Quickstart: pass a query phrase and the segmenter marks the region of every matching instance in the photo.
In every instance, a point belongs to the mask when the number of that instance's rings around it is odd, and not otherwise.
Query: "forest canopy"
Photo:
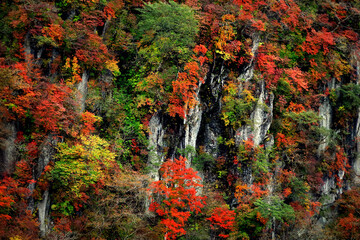
[[[55,0],[5,0],[0,3],[0,213],[0,239],[273,239],[359,239],[360,225],[359,200],[360,182],[360,89],[359,85],[360,73],[360,1],[334,0],[218,0]]]

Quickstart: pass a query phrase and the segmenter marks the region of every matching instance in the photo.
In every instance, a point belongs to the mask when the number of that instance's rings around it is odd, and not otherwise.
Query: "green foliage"
[[[222,115],[222,119],[226,126],[231,125],[233,129],[237,129],[243,125],[248,121],[250,113],[254,106],[256,101],[252,94],[249,90],[245,89],[239,93],[237,92],[241,90],[239,90],[237,84],[233,82],[229,82],[225,88],[223,99]]]
[[[289,112],[285,113],[285,116],[290,118],[295,121],[298,125],[305,125],[317,123],[321,118],[318,114],[311,110],[312,111],[304,111],[297,113],[293,112]]]
[[[348,83],[350,84],[342,85],[339,91],[339,96],[338,101],[340,106],[338,110],[343,109],[347,112],[355,112],[359,106],[360,104],[360,85],[352,83]]]
[[[122,87],[112,89],[112,96],[104,104],[105,115],[103,128],[106,130],[105,135],[106,140],[114,142],[114,149],[120,162],[124,164],[129,163],[131,155],[131,143],[132,139],[137,139],[137,142],[142,146],[147,144],[147,139],[145,133],[146,126],[141,121],[147,113],[148,115],[147,109],[142,109],[137,107],[136,99],[133,99],[132,88],[129,83],[123,83]]]
[[[215,160],[213,156],[212,155],[205,152],[201,152],[203,153],[199,153],[193,158],[192,163],[195,167],[197,170],[201,171],[205,170],[205,168],[210,166],[215,163]]]
[[[51,207],[51,210],[59,212],[66,216],[69,216],[73,214],[74,212],[74,207],[71,202],[67,201],[65,201],[57,204],[53,204]]]
[[[62,9],[74,9],[79,8],[86,9],[91,7],[95,7],[98,4],[105,4],[106,2],[106,0],[61,0],[56,2],[56,6]]]
[[[90,185],[97,183],[103,176],[106,170],[114,162],[115,154],[108,150],[109,144],[104,140],[96,136],[90,136],[88,137],[81,137],[81,143],[70,146],[66,143],[60,143],[58,146],[58,153],[56,156],[57,160],[54,165],[49,174],[49,179],[53,183],[52,187],[56,191],[59,198],[57,202],[53,205],[52,209],[60,211],[65,215],[72,215],[74,207],[70,206],[74,200],[78,200],[86,196],[85,192],[89,189]]]
[[[270,152],[262,149],[260,149],[260,150],[256,152],[256,157],[255,155],[256,161],[253,162],[252,167],[252,168],[254,172],[254,176],[264,176],[262,175],[268,173],[271,165],[272,165],[269,161],[268,154],[269,156]]]
[[[238,230],[236,235],[238,240],[239,239],[251,239],[259,237],[265,227],[263,223],[259,222],[257,218],[257,212],[253,210],[249,211],[242,211],[237,213],[236,219],[237,227],[236,225],[237,230]]]
[[[284,200],[279,198],[278,196],[271,196],[264,199],[259,199],[253,204],[256,206],[255,210],[260,212],[260,213],[263,218],[269,219],[270,220],[266,224],[270,227],[271,224],[273,220],[276,220],[282,223],[285,222],[291,222],[295,220],[295,213],[293,208],[289,205],[284,203]]]
[[[302,44],[305,40],[305,39],[301,34],[300,32],[283,32],[279,37],[283,40],[288,41],[288,43],[284,48],[280,50],[279,54],[282,59],[289,59],[290,61],[291,62],[287,63],[287,67],[296,67],[301,60],[301,57],[303,57],[301,52],[295,51],[294,50],[297,46]]]
[[[292,190],[292,192],[290,196],[289,197],[294,201],[302,203],[300,204],[305,204],[309,199],[309,192],[310,188],[308,184],[301,179],[300,179],[297,177],[293,177],[290,182],[289,185]]]
[[[164,63],[170,61],[175,64],[185,62],[189,57],[191,53],[191,49],[195,44],[194,40],[198,30],[198,23],[195,17],[194,11],[190,7],[170,1],[169,3],[160,2],[151,4],[145,4],[144,8],[138,10],[141,12],[138,27],[138,33],[142,47],[139,52],[155,69]]]
[[[280,79],[277,84],[276,92],[275,90],[276,95],[280,95],[284,96],[287,101],[289,102],[293,96],[292,96],[290,83],[282,79]]]
[[[193,167],[197,170],[201,171],[205,170],[206,167],[208,167],[215,162],[215,161],[214,157],[210,154],[209,154],[204,151],[204,147],[201,146],[198,152],[196,149],[191,146],[186,146],[185,149],[178,149],[177,151],[180,155],[185,156],[190,159],[192,160],[191,163]]]
[[[336,131],[322,127],[315,127],[314,129],[316,136],[317,134],[318,139],[321,138],[321,140],[327,139],[326,140],[326,142],[330,149],[334,149],[336,145],[338,145],[341,139],[339,133]]]
[[[196,154],[196,152],[195,148],[189,145],[188,145],[183,149],[177,149],[177,152],[181,155],[186,157],[187,159],[190,155],[191,156]]]

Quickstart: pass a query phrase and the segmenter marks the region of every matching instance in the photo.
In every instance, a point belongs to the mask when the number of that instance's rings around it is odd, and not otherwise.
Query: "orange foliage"
[[[0,93],[2,98],[6,99],[7,113],[10,119],[18,119],[23,122],[30,116],[34,118],[34,124],[36,128],[41,129],[44,133],[53,132],[57,133],[61,130],[68,131],[72,122],[75,117],[72,110],[74,103],[72,97],[72,90],[63,84],[55,84],[44,81],[38,71],[25,63],[16,63],[13,70],[8,67],[3,67],[4,71],[8,71],[7,83],[3,90]]]
[[[294,92],[295,90],[294,86],[295,87],[296,86],[298,91],[300,92],[307,91],[308,89],[308,84],[305,75],[299,68],[295,67],[295,68],[288,69],[284,69],[284,72],[286,76],[286,79],[289,83]]]
[[[271,75],[275,74],[275,72],[276,66],[275,61],[279,59],[276,56],[272,55],[265,54],[263,53],[259,53],[258,56],[257,66],[259,69],[259,70],[264,72],[269,75]]]
[[[69,98],[71,91],[68,87],[64,86],[44,83],[42,90],[43,92],[39,102],[38,102],[36,107],[32,111],[35,119],[35,123],[40,129],[40,127],[44,128],[45,132],[58,132],[62,128],[67,129],[71,122],[72,117],[67,115],[69,110],[63,105],[67,98]]]
[[[42,34],[52,39],[57,45],[61,45],[63,41],[64,37],[64,33],[65,33],[64,29],[58,24],[54,24],[52,23],[47,27],[43,27],[41,31]]]
[[[296,175],[293,171],[285,169],[281,169],[280,172],[280,176],[278,177],[278,181],[281,183],[290,183],[293,179],[294,177],[295,179]]]
[[[211,228],[219,231],[222,232],[218,234],[219,237],[223,238],[227,238],[230,236],[224,232],[228,231],[234,231],[235,229],[235,212],[234,210],[230,210],[224,207],[218,207],[214,209],[212,214],[211,217],[207,218],[211,223]]]
[[[358,211],[360,208],[360,193],[359,188],[355,188],[345,192],[339,200],[337,200],[336,204],[339,208],[341,216],[338,221],[335,229],[339,236],[339,238],[354,239],[359,239],[360,235],[360,215]]]
[[[325,55],[330,52],[329,47],[335,45],[334,37],[333,33],[329,32],[326,28],[324,28],[320,31],[315,31],[313,28],[308,34],[306,38],[306,42],[303,45],[302,50],[312,55],[316,55],[320,50],[322,46],[324,54]]]
[[[360,218],[356,218],[353,213],[349,213],[349,215],[340,219],[338,225],[342,229],[341,231],[345,238],[355,239],[354,236],[356,236],[360,237],[359,233],[360,231]]]
[[[16,236],[21,238],[28,239],[37,239],[38,235],[37,232],[38,228],[38,224],[36,220],[33,216],[30,210],[27,209],[27,201],[30,196],[31,192],[27,187],[28,183],[24,184],[22,183],[28,182],[19,175],[19,179],[16,179],[6,176],[0,181],[0,236],[5,239],[9,239]],[[22,168],[23,164],[19,164],[17,168]],[[19,170],[20,172],[23,170]]]
[[[235,195],[236,199],[238,200],[240,204],[249,204],[254,202],[258,199],[262,197],[267,195],[269,192],[266,188],[266,184],[262,183],[253,183],[253,184],[249,186],[246,184],[239,184],[236,186]]]
[[[161,217],[161,225],[164,227],[165,239],[174,239],[178,236],[184,235],[186,232],[184,229],[185,223],[190,216],[191,212],[200,213],[202,208],[204,207],[206,197],[198,196],[196,189],[203,186],[199,183],[201,179],[193,169],[186,167],[186,163],[187,159],[180,156],[179,159],[169,160],[163,163],[160,169],[161,175],[161,180],[152,183],[149,190],[154,194],[158,194],[163,197],[162,203],[160,205],[153,197],[151,200],[150,211],[154,212]]]
[[[302,104],[298,104],[291,102],[290,103],[287,109],[287,112],[301,113],[301,112],[305,111],[305,109],[303,105]]]
[[[338,146],[336,150],[335,157],[335,159],[330,163],[329,170],[329,176],[335,175],[335,177],[337,180],[337,184],[340,188],[342,185],[343,180],[341,178],[340,180],[339,173],[340,171],[343,171],[343,173],[347,173],[350,166],[348,162],[348,159],[344,151],[344,148]],[[337,175],[334,174],[338,173]]]
[[[95,131],[94,123],[100,121],[100,118],[94,115],[94,114],[87,111],[85,111],[85,112],[81,114],[81,120],[82,126],[80,130],[80,135],[89,135]]]
[[[292,193],[291,188],[287,187],[289,188],[285,188],[283,191],[283,193],[282,193],[285,198],[287,197]]]
[[[186,64],[184,68],[184,72],[179,73],[177,79],[172,82],[173,92],[169,99],[170,102],[169,107],[169,112],[170,116],[175,117],[176,114],[184,119],[189,109],[193,108],[197,102],[196,97],[196,90],[198,87],[198,81],[203,82],[203,78],[199,74],[199,70],[200,70],[199,66],[197,62],[192,61]]]
[[[263,31],[267,30],[265,28],[265,23],[261,20],[253,20],[252,26],[254,27],[259,31]]]
[[[277,142],[276,140],[276,145],[278,148],[285,147],[283,148],[289,147],[293,147],[296,143],[296,139],[293,137],[288,137],[281,133],[277,133],[276,138]]]
[[[77,57],[74,56],[71,61],[71,58],[67,58],[64,66],[64,70],[68,71],[70,74],[70,78],[66,79],[66,83],[68,86],[72,86],[82,81],[82,79],[80,75],[81,71],[80,64],[79,66]]]
[[[271,10],[275,12],[280,15],[281,19],[281,23],[293,30],[298,26],[300,25],[301,11],[301,10],[297,4],[292,0],[281,0],[277,1],[271,1]]]

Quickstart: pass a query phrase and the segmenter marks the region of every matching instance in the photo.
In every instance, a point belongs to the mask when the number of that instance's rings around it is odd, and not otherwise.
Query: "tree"
[[[360,211],[359,213],[360,205],[360,188],[355,188],[345,192],[340,199],[336,201],[336,205],[339,211],[339,216],[336,222],[336,226],[331,226],[333,234],[337,236],[340,239],[360,239]]]
[[[195,37],[198,31],[198,23],[195,17],[194,11],[188,6],[170,1],[169,4],[162,2],[150,4],[145,4],[144,8],[140,10],[141,14],[138,26],[138,33],[140,37],[141,48],[139,52],[152,66],[159,67],[166,61],[183,62],[192,54],[191,48],[195,45]]]
[[[163,228],[163,232],[165,233],[165,239],[176,239],[176,237],[186,234],[184,227],[186,222],[191,215],[191,212],[200,213],[205,204],[206,197],[197,195],[197,190],[195,189],[204,186],[199,183],[201,179],[193,169],[186,167],[186,161],[188,160],[180,155],[179,159],[169,160],[163,163],[160,169],[161,175],[161,180],[152,183],[149,190],[152,192],[151,198],[151,202],[149,210],[155,213],[162,218],[160,224]],[[156,201],[156,194],[160,200],[161,201]]]
[[[81,143],[70,146],[66,143],[60,143],[58,147],[58,153],[56,157],[58,159],[50,170],[48,175],[49,179],[53,184],[52,186],[56,200],[52,207],[52,209],[61,213],[66,216],[70,216],[84,204],[89,198],[88,194],[94,185],[102,180],[103,180],[107,172],[115,162],[115,154],[108,149],[109,145],[106,141],[97,136],[81,136]]]
[[[224,207],[218,207],[214,209],[212,214],[211,217],[207,218],[211,223],[211,228],[217,230],[215,231],[219,232],[218,236],[222,238],[227,238],[230,236],[225,232],[234,231],[235,229],[235,216],[236,214],[234,210],[229,210],[228,208]]]

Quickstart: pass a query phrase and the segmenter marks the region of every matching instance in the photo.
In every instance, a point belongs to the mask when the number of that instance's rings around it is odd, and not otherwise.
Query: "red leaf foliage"
[[[161,217],[161,224],[164,228],[166,239],[176,239],[177,236],[183,235],[186,233],[184,229],[185,224],[192,212],[199,213],[204,206],[206,197],[198,196],[196,189],[202,187],[200,183],[201,179],[193,169],[186,166],[187,159],[180,156],[179,159],[169,160],[163,163],[160,169],[161,175],[161,180],[152,183],[149,190],[153,193],[149,210],[156,213],[157,215]],[[164,199],[159,203],[153,198],[157,194]]]
[[[236,215],[234,210],[230,210],[226,208],[222,207],[218,207],[214,209],[212,214],[211,217],[207,218],[211,223],[211,227],[212,229],[216,229],[220,231],[219,237],[226,238],[230,236],[224,232],[228,231],[234,231],[235,229],[235,215]]]

